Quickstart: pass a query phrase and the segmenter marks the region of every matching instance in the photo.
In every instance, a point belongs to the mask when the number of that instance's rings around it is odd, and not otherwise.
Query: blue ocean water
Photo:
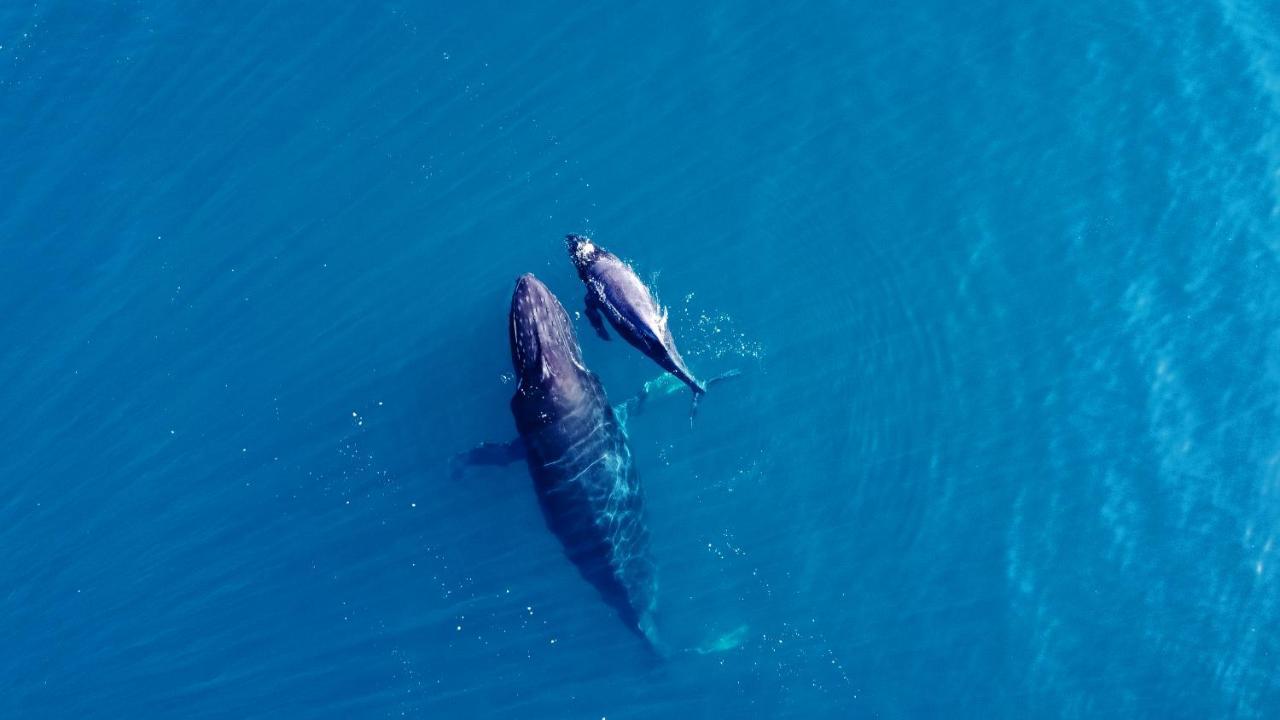
[[[0,716],[18,718],[1275,717],[1280,714],[1280,129],[1280,8],[1264,0],[921,3],[508,4],[504,3],[10,3],[0,6],[0,418]],[[704,376],[739,367],[745,375],[709,394],[692,429],[684,397],[654,405],[629,431],[647,497],[665,633],[690,647],[740,630],[735,648],[656,660],[577,575],[544,525],[524,468],[483,468],[452,480],[445,467],[453,452],[513,436],[505,312],[515,276],[534,271],[575,311],[583,297],[560,237],[586,231],[654,281],[686,358]],[[655,375],[653,365],[618,342],[603,343],[578,319],[585,358],[618,399]]]

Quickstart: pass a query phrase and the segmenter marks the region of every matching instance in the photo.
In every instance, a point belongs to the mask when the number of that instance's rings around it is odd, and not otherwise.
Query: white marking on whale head
[[[575,251],[578,259],[584,262],[590,260],[596,252],[596,248],[590,240],[584,238],[578,245]]]

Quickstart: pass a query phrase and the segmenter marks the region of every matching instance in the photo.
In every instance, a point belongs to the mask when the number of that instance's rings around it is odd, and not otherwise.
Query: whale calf
[[[687,385],[694,392],[694,412],[699,397],[706,392],[706,386],[695,378],[678,351],[668,325],[668,314],[630,266],[585,236],[570,234],[566,236],[567,247],[572,261],[587,289],[585,299],[587,319],[602,339],[609,340],[601,318],[606,317],[617,333],[668,372]]]
[[[524,455],[546,523],[560,541],[569,559],[631,629],[658,647],[654,617],[656,610],[656,573],[650,554],[649,532],[645,523],[643,495],[624,429],[611,408],[599,379],[584,365],[577,337],[566,310],[548,288],[530,273],[518,278],[510,306],[509,335],[512,361],[518,383],[510,404],[519,436],[519,446],[489,445],[491,454],[509,460]]]

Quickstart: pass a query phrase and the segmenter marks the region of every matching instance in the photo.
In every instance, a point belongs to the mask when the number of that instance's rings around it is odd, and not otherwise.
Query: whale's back
[[[566,554],[580,572],[633,630],[648,636],[656,603],[656,580],[649,549],[649,533],[645,522],[643,496],[625,433],[601,391],[585,399],[581,406],[530,432],[522,432],[529,469],[546,523],[562,544]],[[533,407],[521,408],[517,402],[512,408],[517,412],[545,412]]]

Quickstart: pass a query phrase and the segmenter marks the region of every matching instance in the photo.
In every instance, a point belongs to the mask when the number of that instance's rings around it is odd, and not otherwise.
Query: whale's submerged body
[[[645,524],[642,492],[624,430],[610,405],[598,377],[584,366],[577,339],[567,313],[552,293],[531,274],[518,280],[510,311],[510,335],[512,358],[519,384],[510,403],[535,490],[548,527],[562,543],[568,558],[629,626],[655,644],[656,577],[649,551],[649,534]]]

